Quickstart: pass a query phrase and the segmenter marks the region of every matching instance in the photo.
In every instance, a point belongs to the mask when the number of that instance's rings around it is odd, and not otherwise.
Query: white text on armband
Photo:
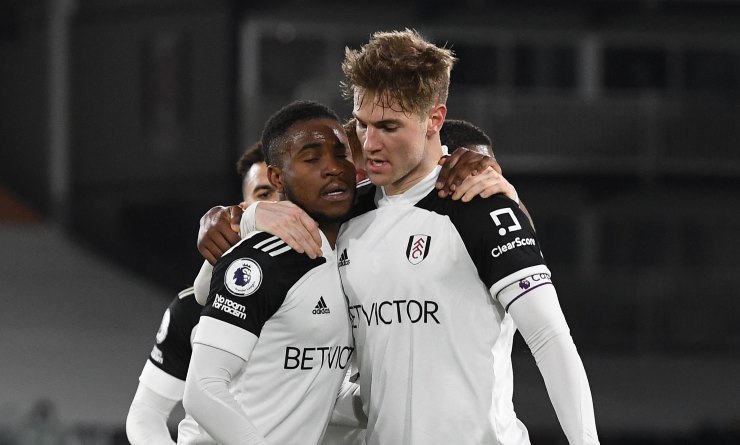
[[[374,302],[367,309],[362,305],[349,306],[349,313],[352,323],[353,328],[357,328],[356,320],[364,320],[368,326],[373,325],[400,323],[408,322],[413,323],[432,323],[441,324],[435,314],[438,310],[438,306],[437,302],[428,300],[421,301],[413,300],[396,300],[388,301]]]
[[[526,246],[532,246],[536,245],[535,239],[531,238],[524,238],[516,237],[513,241],[494,247],[491,252],[493,257],[499,257],[504,253],[519,247]]]
[[[213,303],[212,306],[214,309],[222,311],[241,319],[246,319],[245,306],[241,304],[232,301],[225,298],[219,294],[217,294]]]

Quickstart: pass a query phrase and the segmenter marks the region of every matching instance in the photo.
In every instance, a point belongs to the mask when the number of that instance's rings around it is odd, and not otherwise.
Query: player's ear
[[[283,194],[284,192],[283,176],[283,172],[281,168],[273,165],[270,165],[267,172],[268,176],[268,180],[276,189],[277,193]]]
[[[426,134],[428,138],[439,132],[445,120],[447,111],[446,105],[442,103],[436,103],[429,112],[427,116],[427,129]]]

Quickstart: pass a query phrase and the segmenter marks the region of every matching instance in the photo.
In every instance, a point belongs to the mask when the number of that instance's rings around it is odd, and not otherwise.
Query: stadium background
[[[574,337],[589,375],[602,444],[740,443],[740,293],[736,285],[740,253],[740,1],[711,1],[438,1],[352,3],[332,1],[58,0],[0,1],[0,286],[4,308],[0,313],[0,444],[21,443],[22,431],[52,429],[69,444],[125,444],[124,417],[163,312],[172,296],[191,281],[200,264],[195,244],[199,217],[214,204],[237,202],[239,186],[233,164],[242,150],[258,137],[263,119],[291,99],[317,99],[348,117],[350,106],[339,97],[340,63],[344,46],[358,47],[374,31],[413,27],[436,43],[450,46],[461,60],[453,71],[448,117],[469,119],[491,134],[498,160],[532,213]],[[565,444],[534,363],[519,337],[515,355],[515,403],[537,444]]]

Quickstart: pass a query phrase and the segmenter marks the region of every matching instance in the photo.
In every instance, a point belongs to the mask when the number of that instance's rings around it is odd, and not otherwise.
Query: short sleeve
[[[515,202],[501,195],[497,195],[486,199],[477,198],[468,203],[459,203],[450,217],[462,239],[476,267],[481,280],[495,293],[506,285],[531,273],[548,272],[535,232],[528,219]]]

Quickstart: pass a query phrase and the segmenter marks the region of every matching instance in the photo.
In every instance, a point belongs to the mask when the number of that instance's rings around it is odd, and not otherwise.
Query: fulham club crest
[[[224,284],[231,294],[242,297],[250,295],[256,291],[260,286],[262,281],[262,272],[260,266],[253,260],[249,258],[241,258],[232,262],[229,266],[224,277]]]
[[[410,236],[406,251],[408,261],[414,265],[418,264],[426,258],[429,252],[431,241],[431,237],[428,235],[419,234]]]

